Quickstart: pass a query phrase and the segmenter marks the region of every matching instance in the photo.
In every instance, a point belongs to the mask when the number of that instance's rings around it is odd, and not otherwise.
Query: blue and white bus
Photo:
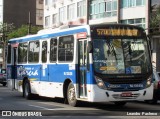
[[[149,45],[145,32],[142,28],[133,25],[115,24],[105,24],[101,25],[89,25],[70,27],[65,29],[42,31],[36,34],[18,38],[10,39],[8,43],[7,73],[8,85],[11,89],[16,89],[21,92],[23,92],[23,96],[28,99],[34,98],[33,94],[37,94],[40,96],[52,97],[53,98],[58,97],[66,99],[71,106],[76,106],[79,101],[98,102],[113,102],[118,105],[124,105],[127,101],[140,100],[148,100],[152,99],[153,93],[152,72],[152,68]]]

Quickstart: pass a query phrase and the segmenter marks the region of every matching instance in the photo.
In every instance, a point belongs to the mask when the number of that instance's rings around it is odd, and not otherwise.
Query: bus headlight
[[[146,85],[146,87],[150,87],[151,86],[152,78],[150,76],[147,80]]]
[[[104,90],[105,86],[104,83],[102,79],[96,76],[95,75],[95,79],[99,88],[103,88]]]

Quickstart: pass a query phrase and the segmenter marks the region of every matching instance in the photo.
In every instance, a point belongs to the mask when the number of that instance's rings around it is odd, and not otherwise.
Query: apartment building
[[[44,0],[44,28],[54,28],[58,27],[62,25],[72,24],[81,25],[79,24],[84,24],[86,20],[86,0]]]
[[[144,28],[148,28],[149,26],[149,16],[148,12],[150,7],[150,0],[44,0],[44,28],[53,28],[58,27],[62,25],[73,24],[78,25],[82,25],[87,23],[87,19],[89,22],[89,24],[95,24],[114,23],[125,23],[132,24],[144,27]]]
[[[27,24],[25,25],[29,24],[34,26],[38,25],[42,26],[43,24],[43,4],[44,0],[0,0],[0,23],[6,23],[10,24],[13,23],[13,25],[17,28],[21,26],[22,25]],[[4,50],[0,49],[0,68],[2,67],[2,63],[4,65],[3,61],[4,59],[2,54]],[[1,32],[1,38],[3,34]]]
[[[56,28],[62,25],[68,25],[72,24],[77,25],[90,24],[94,24],[115,23],[122,23],[135,25],[140,26],[146,29],[146,33],[149,34],[150,28],[150,21],[148,20],[153,19],[150,17],[151,9],[152,5],[159,4],[160,4],[160,0],[44,0],[44,22],[43,24],[44,28]],[[152,47],[152,59],[154,63],[153,64],[156,68],[157,66],[157,71],[160,71],[160,41],[160,35],[155,35],[157,36],[153,36],[151,41]]]
[[[36,25],[42,26],[43,24],[43,19],[44,9],[43,11],[44,5],[44,0],[36,0]]]
[[[20,27],[22,24],[26,24],[30,23],[35,26],[36,25],[43,25],[43,10],[44,4],[43,6],[44,0],[0,0],[0,23],[9,23],[7,24],[13,23],[16,28]]]

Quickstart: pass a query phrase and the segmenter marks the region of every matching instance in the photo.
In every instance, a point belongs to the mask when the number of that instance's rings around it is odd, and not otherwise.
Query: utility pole
[[[31,32],[31,13],[29,11],[29,17],[28,21],[29,19],[28,26],[28,36]]]

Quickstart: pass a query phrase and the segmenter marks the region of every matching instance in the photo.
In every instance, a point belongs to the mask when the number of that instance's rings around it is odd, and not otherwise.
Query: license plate
[[[125,92],[120,95],[123,97],[131,97],[132,95],[132,93],[130,92]]]

